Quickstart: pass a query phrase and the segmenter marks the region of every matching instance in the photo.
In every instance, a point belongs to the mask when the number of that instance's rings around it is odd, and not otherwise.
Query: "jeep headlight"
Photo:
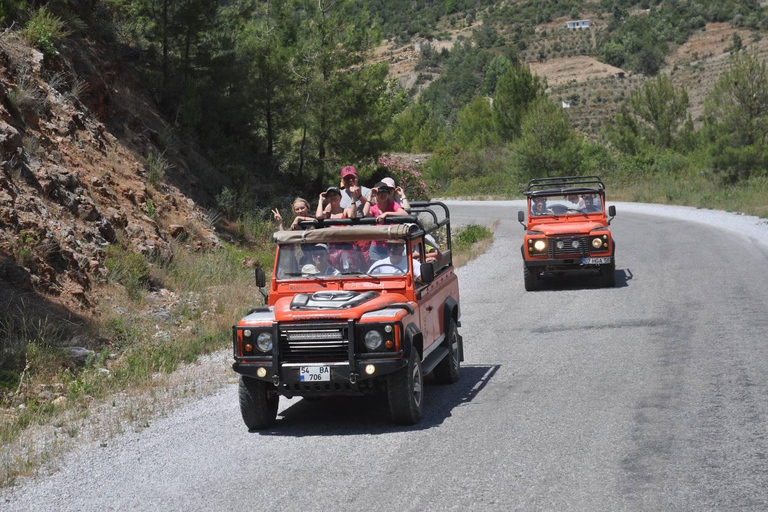
[[[536,240],[533,245],[534,249],[539,252],[542,252],[546,250],[546,242],[543,240]]]
[[[592,241],[592,246],[594,249],[598,249],[602,248],[603,244],[603,240],[599,238],[594,238]]]
[[[261,332],[257,337],[256,344],[258,349],[263,352],[267,353],[272,351],[273,345],[273,341],[271,332]]]
[[[383,339],[381,333],[377,330],[370,330],[365,334],[364,339],[364,343],[367,349],[371,351],[375,351],[381,346]]]

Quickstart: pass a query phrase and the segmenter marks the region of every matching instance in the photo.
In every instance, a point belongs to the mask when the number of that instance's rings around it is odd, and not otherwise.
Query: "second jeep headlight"
[[[377,349],[381,346],[383,339],[381,333],[377,330],[370,330],[365,334],[364,339],[364,344],[368,350],[373,351]]]
[[[546,248],[546,242],[543,240],[536,240],[533,245],[535,250],[541,252],[543,252]]]
[[[257,336],[256,344],[259,350],[266,353],[271,352],[273,347],[273,343],[272,334],[269,332],[262,332]]]

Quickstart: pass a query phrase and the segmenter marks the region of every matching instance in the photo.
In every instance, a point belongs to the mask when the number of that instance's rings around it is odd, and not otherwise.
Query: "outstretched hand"
[[[272,210],[272,214],[273,212],[275,222],[280,223],[284,222],[283,221],[283,219],[278,209],[276,208]]]

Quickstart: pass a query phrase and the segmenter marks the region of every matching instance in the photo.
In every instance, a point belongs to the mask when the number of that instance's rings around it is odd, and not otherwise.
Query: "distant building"
[[[591,20],[576,20],[572,21],[566,21],[566,29],[581,29],[590,28],[591,24]]]
[[[572,105],[568,102],[563,101],[562,104],[562,108],[570,108],[571,106]]]

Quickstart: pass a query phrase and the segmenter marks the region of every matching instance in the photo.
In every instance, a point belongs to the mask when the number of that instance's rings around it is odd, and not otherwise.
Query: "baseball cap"
[[[315,244],[311,247],[314,249],[322,249],[326,251],[328,251],[328,247],[327,244],[321,243],[317,243],[319,244]]]
[[[378,190],[385,189],[390,189],[394,188],[392,187],[383,181],[379,181],[381,182],[376,183],[373,188],[380,189]]]
[[[384,183],[385,184],[390,188],[396,188],[396,185],[394,179],[390,177],[387,177],[382,179],[380,183]]]
[[[341,193],[339,187],[333,186],[329,186],[326,191],[326,195],[330,193],[334,193],[340,195],[341,195]]]
[[[357,171],[354,166],[346,166],[341,170],[341,175],[342,179],[348,175],[352,175],[357,176]]]

